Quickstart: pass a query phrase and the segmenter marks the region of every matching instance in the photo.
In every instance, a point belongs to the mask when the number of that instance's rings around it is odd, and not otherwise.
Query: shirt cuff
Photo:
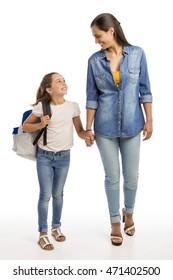
[[[144,95],[140,97],[140,102],[143,103],[152,103],[153,102],[153,98],[152,95]]]
[[[97,109],[98,105],[98,102],[97,101],[87,100],[86,104],[86,108],[87,108],[90,109],[88,108],[93,109]]]

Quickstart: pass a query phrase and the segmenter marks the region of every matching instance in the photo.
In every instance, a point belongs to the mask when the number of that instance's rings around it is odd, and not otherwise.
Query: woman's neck
[[[117,45],[111,46],[111,47],[107,49],[107,53],[111,56],[117,55],[115,56],[121,56],[123,51],[123,50],[122,46],[120,46],[116,44]]]

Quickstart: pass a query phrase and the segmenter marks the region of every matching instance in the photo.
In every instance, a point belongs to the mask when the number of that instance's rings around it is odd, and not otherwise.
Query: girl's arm
[[[75,117],[73,119],[73,123],[77,133],[79,137],[83,139],[84,141],[86,137],[86,133],[84,129],[83,128],[82,122],[81,121],[80,116]]]
[[[30,114],[29,116],[24,122],[22,126],[22,130],[26,132],[33,132],[41,129],[46,126],[49,122],[50,121],[50,117],[48,115],[46,116],[41,117],[41,119],[37,117],[33,114],[31,112],[31,116]]]
[[[152,121],[153,121],[152,118],[152,103],[146,102],[148,103],[145,103],[143,104],[146,117],[146,120],[143,131],[143,136],[144,136],[143,140],[145,140],[149,139],[152,135],[153,130]]]

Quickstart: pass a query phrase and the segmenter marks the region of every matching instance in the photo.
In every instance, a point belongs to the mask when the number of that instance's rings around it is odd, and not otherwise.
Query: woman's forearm
[[[86,130],[93,128],[92,127],[93,122],[96,111],[97,110],[93,109],[88,108],[86,112]]]
[[[146,117],[146,122],[152,122],[153,121],[152,114],[152,103],[146,102],[148,103],[145,103],[143,104]]]

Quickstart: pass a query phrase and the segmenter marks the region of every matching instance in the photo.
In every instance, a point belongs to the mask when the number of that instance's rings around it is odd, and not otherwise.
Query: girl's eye
[[[63,83],[64,82],[65,84],[65,80],[57,80],[57,83]]]

